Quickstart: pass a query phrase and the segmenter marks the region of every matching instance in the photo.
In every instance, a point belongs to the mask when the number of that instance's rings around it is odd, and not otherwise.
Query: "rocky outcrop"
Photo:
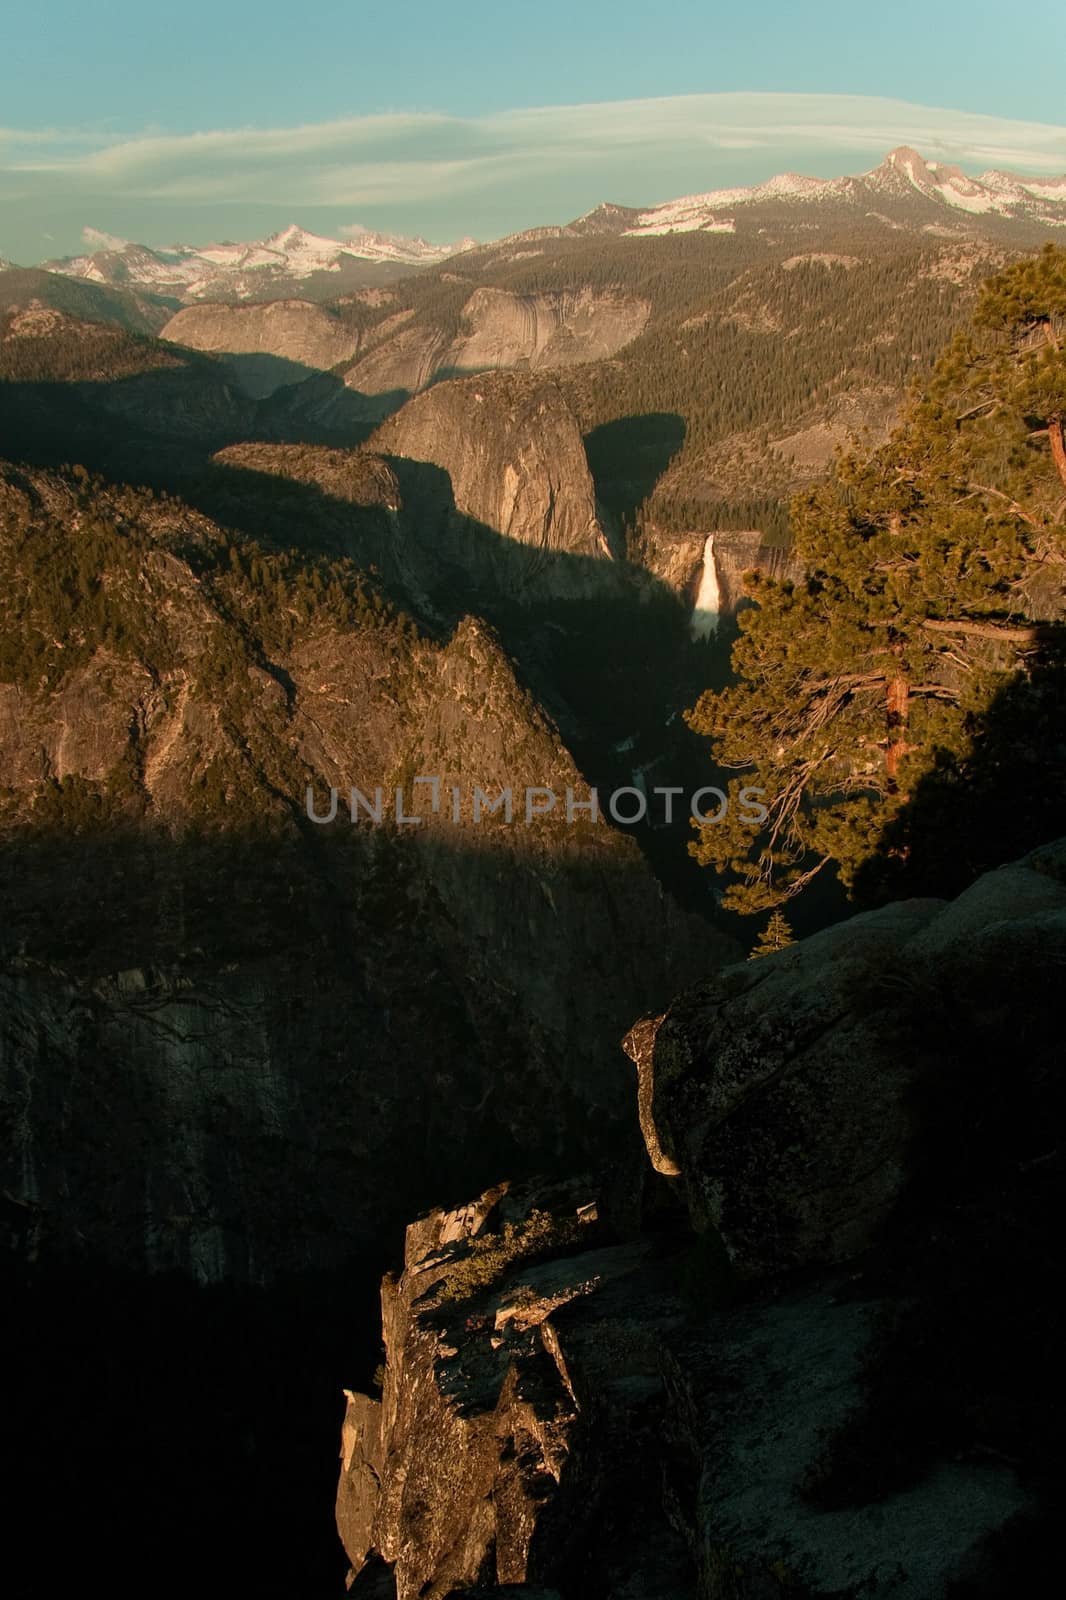
[[[306,301],[288,299],[249,305],[207,304],[183,308],[166,323],[159,336],[167,341],[194,349],[225,354],[238,383],[245,393],[257,398],[271,394],[282,385],[300,381],[312,370],[327,370],[354,357],[359,345],[359,333],[319,306]]]
[[[390,460],[398,474],[416,539],[434,550],[438,561],[518,598],[547,593],[563,599],[600,592],[609,579],[601,569],[612,560],[607,537],[600,521],[579,424],[556,386],[548,380],[503,373],[439,384],[411,400],[376,431],[367,447]]]
[[[492,1189],[462,1210],[433,1212],[409,1228],[404,1271],[382,1287],[386,1362],[381,1400],[349,1395],[338,1494],[338,1522],[353,1569],[352,1593],[429,1597],[551,1589],[568,1600],[759,1600],[786,1593],[802,1600],[954,1600],[1033,1591],[1055,1538],[1058,1433],[1045,1415],[1063,1331],[1049,1288],[1061,1184],[1060,1024],[1053,980],[1066,954],[1066,841],[984,877],[955,902],[912,901],[861,917],[772,956],[724,970],[630,1033],[648,1152],[661,1177],[646,1177],[644,1228],[635,1233],[594,1184]],[[682,1197],[695,1234],[668,1211],[666,1185]]]
[[[382,459],[371,452],[292,444],[248,442],[230,446],[216,453],[212,460],[218,465],[277,477],[317,487],[333,499],[362,507],[378,507],[391,512],[400,511],[402,503],[396,474]]]
[[[348,1395],[337,1506],[338,1526],[356,1576],[353,1593],[374,1592],[359,1576],[375,1554],[392,1567],[396,1596],[435,1599],[470,1593],[540,1593],[545,1585],[567,1594],[599,1594],[611,1579],[630,1595],[652,1595],[684,1559],[679,1540],[665,1524],[627,1527],[617,1520],[604,1492],[633,1477],[634,1426],[650,1426],[656,1397],[663,1392],[656,1345],[684,1320],[678,1300],[660,1294],[648,1242],[613,1243],[599,1217],[595,1189],[579,1184],[518,1190],[502,1185],[461,1210],[433,1213],[408,1230],[404,1272],[383,1286],[384,1386],[380,1401]],[[597,1529],[596,1508],[606,1515]]]
[[[960,1029],[991,1007],[984,987],[994,974],[996,992],[1015,1018],[1046,1013],[1045,976],[1066,947],[1066,894],[1059,856],[1053,872],[1039,855],[984,876],[955,902],[911,900],[854,918],[774,955],[729,970],[679,998],[661,1019],[644,1021],[629,1036],[626,1048],[639,1067],[641,1120],[650,1157],[659,1171],[680,1176],[694,1228],[719,1235],[734,1268],[747,1277],[849,1258],[870,1245],[898,1204],[911,1175],[913,1149],[924,1133],[919,1106],[930,1078],[959,1047]]]
[[[476,290],[463,309],[464,330],[451,346],[442,364],[455,371],[527,366],[540,371],[610,358],[644,331],[650,315],[650,301],[586,287],[577,290],[523,295],[488,286]]]

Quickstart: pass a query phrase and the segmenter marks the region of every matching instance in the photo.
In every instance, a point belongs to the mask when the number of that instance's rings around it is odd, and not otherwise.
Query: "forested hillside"
[[[1066,646],[1064,642],[1066,542],[1066,252],[1051,247],[1016,263],[985,284],[969,327],[952,340],[909,400],[899,427],[882,449],[842,457],[829,480],[793,503],[796,555],[808,570],[802,582],[755,581],[757,607],[740,616],[741,636],[732,653],[736,684],[705,695],[689,719],[696,730],[711,737],[718,763],[741,771],[771,797],[768,829],[754,839],[728,822],[703,829],[696,851],[704,863],[736,875],[727,897],[737,908],[760,911],[798,895],[819,873],[833,868],[859,897],[958,891],[975,873],[1037,844],[1057,828],[1066,773]]]
[[[838,238],[832,230],[819,232],[799,251],[794,237],[680,235],[636,240],[612,237],[528,239],[473,252],[375,295],[375,305],[352,298],[337,313],[385,344],[402,339],[408,350],[419,329],[432,330],[441,347],[461,336],[470,296],[485,283],[524,299],[585,288],[649,303],[649,326],[611,359],[561,368],[559,380],[591,440],[604,501],[638,533],[645,520],[666,531],[758,524],[784,538],[788,491],[824,470],[836,445],[867,426],[880,435],[914,374],[928,370],[935,353],[966,316],[981,279],[1005,258],[1002,247],[979,241],[935,243],[872,228]],[[289,391],[293,410],[299,414],[300,391]]]

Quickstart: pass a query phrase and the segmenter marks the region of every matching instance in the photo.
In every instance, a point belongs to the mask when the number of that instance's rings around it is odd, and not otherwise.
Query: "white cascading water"
[[[690,632],[693,639],[708,639],[718,631],[720,596],[714,551],[714,536],[711,532],[705,542],[701,579],[690,623]]]

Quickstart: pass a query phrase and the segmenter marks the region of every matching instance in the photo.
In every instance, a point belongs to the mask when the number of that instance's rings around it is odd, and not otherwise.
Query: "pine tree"
[[[923,388],[912,394],[890,443],[867,458],[841,457],[830,480],[793,503],[796,550],[808,569],[804,583],[780,585],[754,574],[749,585],[759,606],[742,614],[732,661],[736,682],[722,692],[708,691],[688,715],[690,726],[712,739],[717,763],[745,774],[730,785],[762,788],[770,819],[757,834],[734,802],[724,822],[706,825],[691,849],[699,861],[736,876],[724,897],[727,906],[751,913],[784,903],[833,863],[850,890],[880,848],[904,864],[911,849],[901,818],[938,772],[964,777],[977,760],[977,736],[997,704],[1048,668],[1048,627],[1063,616],[1063,568],[1066,564],[1066,328],[1066,252],[1052,247],[1009,268],[986,285],[970,328],[950,342]],[[996,758],[1007,766],[1015,758],[1008,743]],[[1027,749],[1025,725],[1016,729],[1017,749]]]
[[[795,943],[794,935],[790,925],[780,909],[775,909],[771,914],[766,926],[749,955],[749,959],[753,960],[774,953]]]

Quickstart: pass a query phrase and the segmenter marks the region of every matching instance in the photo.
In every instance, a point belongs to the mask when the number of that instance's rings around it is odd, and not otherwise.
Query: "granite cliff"
[[[1054,1131],[1061,1113],[1059,1021],[1052,980],[1066,953],[1066,843],[982,877],[956,901],[909,901],[850,920],[780,953],[721,971],[630,1031],[648,1164],[603,1182],[497,1186],[460,1209],[436,1210],[408,1228],[404,1270],[383,1283],[384,1376],[381,1397],[349,1393],[342,1439],[337,1522],[355,1573],[352,1594],[436,1597],[497,1594],[716,1600],[986,1597],[1031,1591],[1053,1546],[1058,1440],[1048,1409],[1061,1331],[1047,1295],[1062,1169]]]
[[[652,308],[647,298],[586,286],[523,295],[486,284],[474,289],[460,311],[455,332],[431,317],[418,317],[410,307],[358,328],[340,322],[331,311],[307,301],[281,300],[259,305],[208,304],[181,309],[161,331],[164,338],[198,350],[223,351],[236,358],[253,352],[274,362],[234,363],[262,395],[306,375],[306,368],[340,368],[346,388],[366,397],[371,411],[387,412],[394,396],[418,392],[438,377],[503,368],[546,370],[610,358],[644,331]]]
[[[599,517],[578,422],[552,382],[504,373],[440,384],[409,402],[375,432],[368,446],[381,455],[437,469],[437,473],[407,471],[413,493],[444,491],[461,518],[472,519],[528,550],[526,569],[532,579],[546,556],[559,551],[595,563],[612,555]]]
[[[298,300],[275,300],[265,304],[235,305],[210,304],[183,308],[161,329],[160,338],[178,345],[224,354],[242,390],[255,397],[268,395],[284,384],[302,381],[313,370],[328,370],[356,354],[360,336],[318,305]]]

